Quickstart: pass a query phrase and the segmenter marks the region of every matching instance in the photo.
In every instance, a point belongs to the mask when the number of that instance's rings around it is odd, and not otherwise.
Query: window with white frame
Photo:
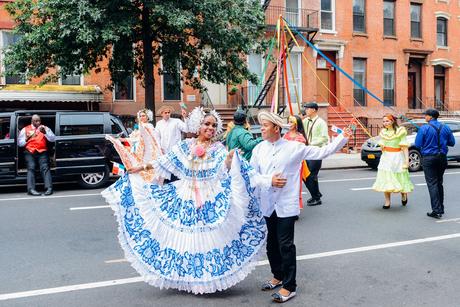
[[[417,3],[411,3],[410,8],[411,31],[411,38],[420,38],[422,37],[421,26],[421,16],[422,12],[421,11],[422,7],[421,4]]]
[[[114,85],[114,96],[115,100],[134,100],[134,87],[135,81],[133,76],[131,75],[132,76],[127,76],[124,80],[120,82],[116,82]]]
[[[334,31],[335,29],[335,0],[321,0],[321,10],[320,14],[321,24],[321,30],[326,31]]]
[[[177,68],[172,71],[164,71],[162,76],[163,82],[163,100],[170,101],[168,100],[175,101],[181,101],[181,89],[180,68],[180,64],[177,60]]]
[[[62,85],[82,85],[82,75],[64,75],[66,76],[61,76],[60,83]]]
[[[383,63],[383,87],[384,105],[387,106],[394,106],[395,104],[395,61],[393,60],[384,60]]]
[[[356,32],[365,33],[366,31],[365,9],[365,0],[353,0],[353,31]]]
[[[440,46],[447,46],[447,23],[447,19],[442,17],[438,17],[437,20],[437,45]]]
[[[391,0],[385,0],[383,3],[384,26],[384,35],[387,36],[395,36],[395,1]]]
[[[1,31],[1,45],[2,53],[9,46],[14,44],[19,40],[21,36],[10,31]],[[4,78],[5,84],[25,84],[26,82],[24,75],[20,74],[21,75],[6,75]],[[2,72],[6,72],[6,66],[2,65],[3,67]]]
[[[366,59],[362,58],[354,58],[353,61],[353,78],[364,87],[366,86]],[[366,104],[366,96],[364,90],[360,87],[355,84],[357,83],[354,83],[353,94],[354,100],[354,104],[357,106],[365,106]]]

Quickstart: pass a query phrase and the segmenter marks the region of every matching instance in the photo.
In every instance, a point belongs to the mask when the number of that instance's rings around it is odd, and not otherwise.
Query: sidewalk
[[[347,153],[336,153],[323,160],[321,169],[331,169],[354,168],[359,168],[368,167],[366,163],[361,160],[361,154],[359,153],[345,154]]]

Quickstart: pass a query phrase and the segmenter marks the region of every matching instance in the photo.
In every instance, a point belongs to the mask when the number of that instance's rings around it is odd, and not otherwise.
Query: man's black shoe
[[[432,213],[427,213],[427,216],[434,218],[439,219],[443,216],[442,215],[434,212],[430,212]]]
[[[308,204],[313,202],[316,200],[313,198],[311,198],[307,200],[307,202]]]
[[[38,192],[34,189],[32,189],[28,191],[28,194],[34,196],[41,196],[41,193]]]
[[[317,200],[313,200],[312,202],[308,203],[307,202],[307,206],[315,206],[323,204],[321,203],[323,202],[319,199]]]
[[[48,188],[44,194],[46,196],[52,195],[53,193],[53,192],[52,188]]]

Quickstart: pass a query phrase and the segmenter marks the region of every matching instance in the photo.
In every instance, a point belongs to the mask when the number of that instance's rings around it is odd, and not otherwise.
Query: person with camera
[[[49,164],[49,160],[47,142],[55,142],[55,136],[50,128],[41,124],[41,119],[39,115],[34,114],[31,120],[31,124],[23,128],[20,132],[18,139],[18,147],[25,147],[24,154],[27,167],[27,189],[29,195],[40,196],[41,194],[35,190],[35,169],[36,163],[38,163],[42,177],[44,181],[45,189],[44,195],[49,195],[53,194],[52,181]]]

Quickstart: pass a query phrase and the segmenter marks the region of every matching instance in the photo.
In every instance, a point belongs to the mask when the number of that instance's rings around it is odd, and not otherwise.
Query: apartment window
[[[134,80],[133,76],[127,76],[123,81],[115,83],[114,89],[115,91],[115,100],[134,100]]]
[[[1,49],[6,50],[9,46],[14,44],[19,40],[21,36],[12,32],[4,31],[1,32],[2,36],[1,38],[2,40],[2,44]],[[21,75],[6,75],[5,78],[5,84],[25,84],[26,82],[24,75],[20,74]],[[4,70],[5,72],[6,70],[6,66]]]
[[[410,13],[411,19],[411,37],[414,38],[420,38],[422,37],[421,28],[421,5],[412,3],[411,6],[411,15]]]
[[[356,32],[366,33],[365,16],[365,0],[354,0],[353,3],[353,31]]]
[[[387,36],[395,36],[395,17],[394,19],[395,13],[395,2],[393,1],[384,1],[384,8],[383,6],[384,14],[384,35]]]
[[[383,65],[383,87],[384,105],[387,106],[394,106],[395,104],[395,61],[393,60],[384,60]]]
[[[447,46],[447,19],[440,17],[438,18],[437,19],[437,45],[440,46]]]
[[[334,20],[335,16],[334,11],[334,1],[336,0],[321,0],[321,16],[320,14],[321,22],[321,30],[325,30],[332,31],[334,30]]]
[[[66,75],[61,77],[61,84],[64,85],[81,85],[81,75]]]
[[[178,60],[177,65],[177,69],[173,69],[173,71],[164,71],[163,74],[163,100],[167,100],[180,101],[181,99],[181,82],[180,78],[179,69],[180,65]]]
[[[366,86],[366,59],[358,58],[354,58],[353,61],[353,76],[355,80],[361,84],[361,85]],[[354,104],[357,106],[365,106],[366,104],[366,97],[365,93],[363,89],[354,84],[353,94],[354,100]]]
[[[434,69],[435,99],[435,108],[439,110],[445,110],[445,94],[446,89],[445,85],[446,81],[446,72],[444,67],[439,65],[435,65]]]

